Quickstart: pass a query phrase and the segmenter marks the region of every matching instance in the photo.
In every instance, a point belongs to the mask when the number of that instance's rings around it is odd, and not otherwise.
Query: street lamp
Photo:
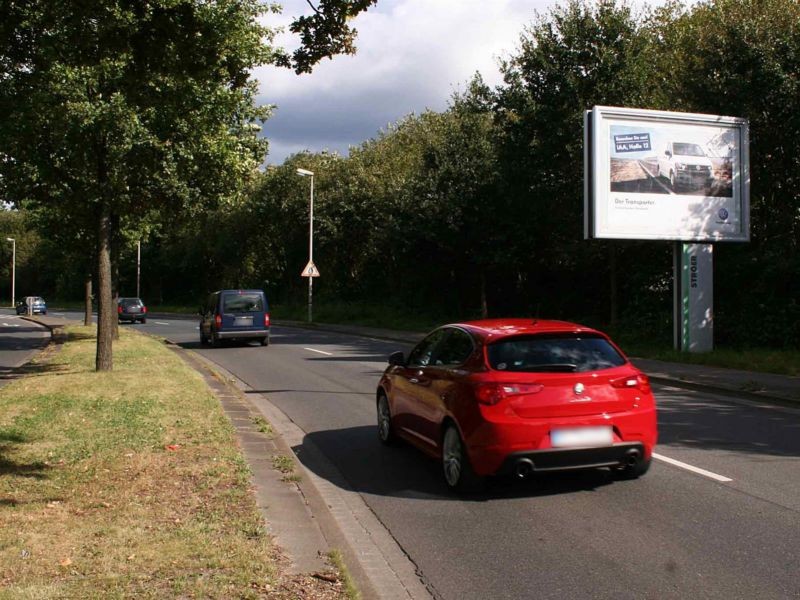
[[[11,307],[14,308],[15,304],[15,239],[13,238],[7,237],[6,240],[12,242],[12,284],[11,288],[12,294],[12,298]]]
[[[307,176],[311,178],[310,187],[310,208],[309,231],[309,265],[313,265],[313,212],[314,172],[301,168],[297,168],[296,173],[303,177]],[[308,291],[308,323],[312,322],[313,275],[309,274],[308,279],[309,286]]]
[[[141,248],[141,242],[140,239],[137,243],[137,258],[136,281],[136,297],[140,298],[140,280]]]

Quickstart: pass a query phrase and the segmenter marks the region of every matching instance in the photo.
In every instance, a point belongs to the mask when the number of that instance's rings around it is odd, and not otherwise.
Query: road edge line
[[[722,483],[732,482],[733,479],[683,462],[657,453],[653,452],[652,457],[663,462],[683,469],[706,477]]]

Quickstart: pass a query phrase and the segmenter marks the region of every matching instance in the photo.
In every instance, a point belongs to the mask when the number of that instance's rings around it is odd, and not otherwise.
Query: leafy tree
[[[300,35],[302,45],[290,56],[282,52],[277,61],[279,65],[293,68],[298,74],[311,72],[314,65],[324,58],[330,58],[338,54],[354,54],[356,50],[354,41],[358,31],[349,26],[348,22],[360,13],[367,10],[371,6],[376,4],[377,0],[320,0],[317,6],[307,0],[313,11],[312,15],[299,17],[290,26],[290,31]]]
[[[800,91],[800,4],[794,0],[714,0],[687,10],[669,6],[653,23],[653,89],[661,90],[660,104],[666,108],[745,117],[750,121],[751,197],[751,244],[716,245],[716,295],[718,330],[723,341],[767,345],[799,344],[800,338],[800,286],[797,275],[800,271],[800,155],[797,151],[797,141],[800,136],[800,112],[796,109]],[[759,315],[759,328],[747,327],[754,315]],[[749,294],[740,294],[743,279],[748,282]]]
[[[516,268],[516,275],[505,279],[518,282],[517,289],[506,292],[536,299],[528,309],[537,314],[541,308],[548,314],[583,314],[597,306],[597,290],[606,288],[602,276],[610,276],[609,294],[603,294],[614,316],[617,308],[609,301],[616,296],[616,275],[608,265],[615,265],[619,244],[583,241],[582,237],[583,160],[583,112],[595,105],[650,106],[648,79],[651,69],[647,62],[649,42],[640,17],[627,5],[608,0],[595,3],[574,0],[540,17],[521,34],[518,53],[502,64],[505,85],[498,90],[497,115],[500,132],[500,153],[502,190],[516,219],[512,228],[515,247],[509,259]],[[594,301],[589,308],[581,298],[590,293]]]
[[[249,75],[253,67],[282,57],[268,45],[274,32],[258,24],[257,17],[279,8],[253,0],[155,0],[145,3],[132,0],[99,0],[93,3],[36,1],[4,4],[0,10],[0,192],[7,201],[60,215],[75,215],[75,227],[94,232],[97,248],[99,316],[96,369],[112,369],[111,335],[116,320],[111,298],[112,245],[119,234],[137,237],[146,226],[222,204],[242,193],[266,153],[266,141],[258,136],[258,123],[268,116],[268,108],[255,106],[256,84]],[[302,42],[315,45],[299,58],[307,71],[315,60],[340,51],[353,52],[353,32],[345,21],[371,4],[362,0],[354,2],[324,0],[313,17],[301,19],[299,29],[309,32]]]

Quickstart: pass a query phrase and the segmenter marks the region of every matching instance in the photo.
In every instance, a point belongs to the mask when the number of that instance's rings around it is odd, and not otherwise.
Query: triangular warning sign
[[[303,270],[301,274],[302,277],[319,277],[320,274],[317,268],[314,264],[313,261],[309,261],[305,268]]]

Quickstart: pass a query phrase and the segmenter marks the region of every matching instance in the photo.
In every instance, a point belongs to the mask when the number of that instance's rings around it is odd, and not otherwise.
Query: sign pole
[[[714,346],[713,333],[713,244],[684,243],[676,242],[674,254],[674,315],[675,325],[674,346],[676,350],[695,353],[712,351]]]
[[[310,212],[309,235],[309,261],[313,266],[313,229],[314,207],[314,178],[312,174],[310,185]],[[308,295],[308,322],[312,324],[313,288],[313,277],[309,275],[308,280],[309,284]]]
[[[11,305],[13,309],[15,306],[15,264],[16,260],[15,253],[16,255],[15,248],[15,240],[13,240],[12,245],[12,293],[11,291],[12,300]]]
[[[298,175],[311,178],[310,185],[309,229],[309,259],[308,263],[301,273],[301,277],[308,277],[308,322],[311,323],[313,319],[312,306],[313,308],[313,278],[319,276],[319,272],[313,262],[313,230],[314,208],[314,172],[305,169],[299,168],[295,170]]]

